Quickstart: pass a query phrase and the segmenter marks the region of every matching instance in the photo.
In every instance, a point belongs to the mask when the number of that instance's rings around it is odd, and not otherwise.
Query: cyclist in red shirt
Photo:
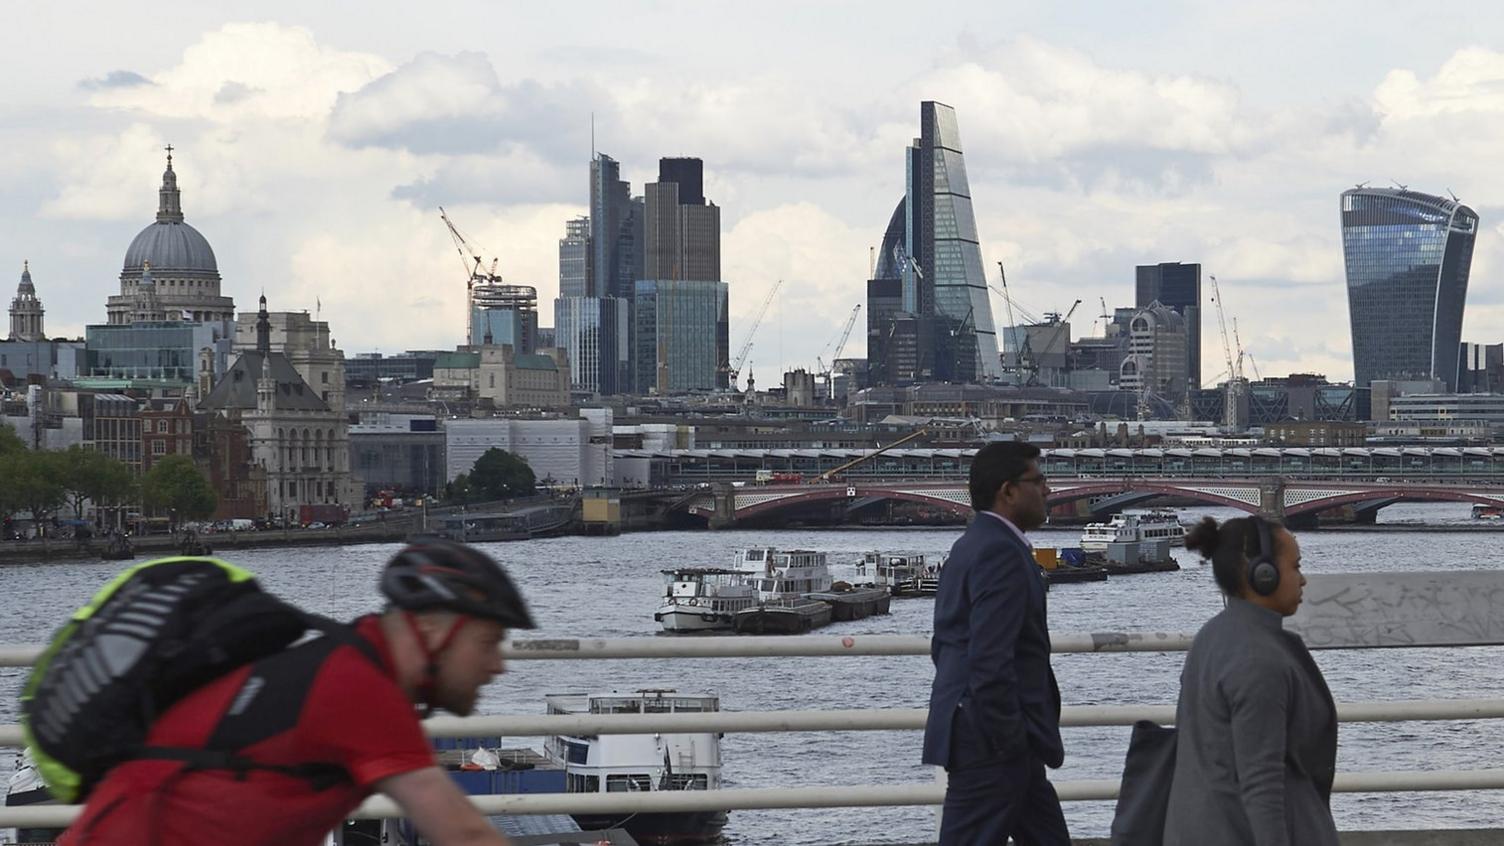
[[[493,828],[437,763],[418,719],[437,707],[462,716],[473,712],[480,688],[505,670],[499,648],[509,629],[535,628],[524,600],[501,566],[482,552],[462,544],[435,541],[408,546],[385,567],[379,587],[390,603],[383,613],[357,619],[349,636],[325,635],[234,671],[180,700],[153,724],[146,746],[190,751],[188,757],[138,758],[114,767],[93,791],[81,816],[60,839],[59,846],[185,846],[212,843],[234,846],[316,846],[369,795],[380,792],[393,799],[433,846],[506,846],[508,840]]]

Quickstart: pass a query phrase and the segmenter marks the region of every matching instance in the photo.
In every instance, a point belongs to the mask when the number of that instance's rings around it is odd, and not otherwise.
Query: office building
[[[1188,264],[1169,262],[1136,267],[1135,306],[1142,309],[1156,302],[1173,310],[1183,317],[1186,331],[1188,369],[1190,383],[1198,388],[1201,384],[1201,265],[1197,263]]]
[[[629,301],[635,279],[643,278],[642,245],[643,212],[642,202],[631,197],[629,183],[620,179],[620,164],[608,155],[598,154],[591,162],[590,203],[590,252],[585,295],[595,297],[613,297]],[[561,288],[561,297],[568,296]]]
[[[223,360],[228,351],[229,340],[222,337],[219,322],[213,324],[178,321],[141,321],[129,323],[89,325],[85,327],[84,361],[78,372],[79,379],[128,383],[165,383],[184,388],[197,383],[201,351],[208,350],[211,373],[223,372],[223,368],[214,363]]]
[[[1002,371],[955,110],[943,103],[922,102],[920,135],[906,154],[906,193],[885,234],[876,280],[899,279],[899,311],[888,319],[889,327],[876,326],[880,358],[889,358],[880,375],[888,385],[935,381],[965,383],[998,379]],[[901,332],[919,343],[912,367],[895,365],[892,339]],[[869,285],[869,293],[884,298],[891,296],[891,284]],[[869,316],[869,340],[875,318]],[[899,323],[917,324],[900,329]]]
[[[610,409],[581,409],[579,419],[528,419],[510,418],[464,419],[447,421],[444,428],[445,436],[446,481],[453,481],[458,475],[471,473],[476,461],[490,448],[501,449],[523,458],[532,470],[539,484],[590,486],[611,485],[613,480],[612,431],[613,414]]]
[[[566,222],[566,233],[559,243],[559,297],[579,297],[589,295],[589,287],[591,260],[591,224],[589,216],[581,216]]]
[[[706,201],[703,194],[703,163],[697,158],[660,159],[659,181],[644,186],[644,276],[638,278],[668,280],[720,281],[720,209],[714,204]]]
[[[1121,390],[1135,392],[1150,402],[1141,401],[1140,405],[1156,412],[1161,404],[1174,408],[1182,407],[1187,397],[1187,333],[1183,317],[1172,309],[1159,303],[1152,303],[1134,315],[1129,325],[1128,354],[1120,365],[1118,386]]]
[[[630,392],[631,379],[629,350],[630,310],[628,301],[610,297],[562,297],[555,300],[555,337],[557,344],[567,352],[571,374],[571,386],[575,389],[597,395],[610,395]]]
[[[1459,354],[1459,378],[1457,389],[1458,393],[1504,393],[1504,344],[1488,345],[1464,342],[1461,346]]]
[[[692,391],[706,391],[726,387],[727,372],[720,366],[729,359],[728,285],[719,281],[639,280],[636,285],[633,313],[633,337],[636,392],[643,394],[654,393],[661,396]]]
[[[472,346],[491,345],[510,345],[521,355],[535,352],[538,321],[536,288],[531,286],[487,283],[474,286],[471,291],[470,333],[466,343]]]
[[[1439,379],[1449,392],[1457,388],[1461,328],[1478,218],[1473,210],[1457,201],[1403,189],[1355,188],[1341,194],[1341,219],[1356,386],[1365,388],[1374,380]]]

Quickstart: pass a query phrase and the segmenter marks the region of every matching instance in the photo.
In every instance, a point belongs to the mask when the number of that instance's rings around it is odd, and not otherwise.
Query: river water
[[[850,578],[863,551],[944,553],[960,532],[956,528],[635,533],[614,538],[570,537],[489,545],[524,588],[542,628],[531,636],[604,637],[662,636],[651,616],[662,590],[660,569],[679,565],[726,565],[737,548],[762,545],[827,551],[836,576]],[[925,707],[932,673],[926,656],[761,659],[517,662],[483,694],[481,713],[541,713],[544,693],[661,687],[718,693],[726,710]],[[918,763],[921,737],[919,732],[851,732],[843,733],[728,734],[722,744],[727,788],[930,782],[934,773]],[[1209,569],[1178,549],[1183,570],[1054,587],[1049,599],[1051,629],[1057,632],[1127,630],[1193,632],[1222,606]],[[1504,696],[1504,647],[1328,651],[1314,654],[1338,701]],[[1306,573],[1475,569],[1500,569],[1504,544],[1497,533],[1381,530],[1300,533]],[[379,608],[374,577],[396,545],[368,545],[344,548],[252,550],[236,553],[233,560],[257,572],[267,588],[310,609],[346,619]],[[1341,771],[1496,768],[1504,734],[1498,721],[1343,725],[1338,763]],[[735,846],[821,844],[912,843],[932,839],[934,815],[924,808],[733,812],[724,837]],[[0,613],[6,642],[39,642],[120,567],[112,562],[73,562],[0,568]],[[1183,654],[1057,655],[1054,662],[1065,704],[1174,704]],[[1504,818],[1504,798],[1498,792],[1336,795],[1333,810],[1342,829],[1484,827]],[[1118,778],[1129,732],[1128,728],[1066,728],[1067,760],[1054,779]],[[827,634],[927,634],[931,628],[932,600],[895,600],[891,615],[832,625]],[[1382,521],[1431,525],[1469,522],[1467,505],[1396,505],[1382,512]],[[1066,804],[1071,830],[1078,836],[1104,835],[1111,820],[1111,803]],[[0,668],[0,723],[17,722],[16,696],[26,670]],[[1074,545],[1080,530],[1045,529],[1033,535],[1039,545]],[[1225,518],[1234,512],[1188,508],[1182,520],[1207,512]],[[0,776],[10,768],[0,754]]]

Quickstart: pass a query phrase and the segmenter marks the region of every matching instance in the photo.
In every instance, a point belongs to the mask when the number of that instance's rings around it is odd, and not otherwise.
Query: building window
[[[328,384],[329,380],[328,377],[329,375],[327,371],[323,371],[325,372],[321,372],[321,384]]]
[[[162,440],[155,440],[152,445],[152,454],[155,456],[161,456],[166,454],[166,442]]]

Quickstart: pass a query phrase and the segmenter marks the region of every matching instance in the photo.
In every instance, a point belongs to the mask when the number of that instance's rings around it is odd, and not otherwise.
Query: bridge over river
[[[1504,507],[1504,484],[1488,479],[1473,478],[1421,481],[1351,481],[1326,479],[1151,477],[1117,477],[1051,478],[1049,504],[1060,507],[1085,500],[1088,514],[1101,515],[1163,497],[1256,513],[1295,525],[1314,525],[1319,514],[1341,510],[1343,518],[1356,522],[1373,522],[1378,510],[1399,502],[1459,502]],[[777,516],[791,517],[816,511],[856,511],[884,501],[914,502],[940,508],[964,516],[970,513],[970,501],[965,481],[851,480],[847,482],[750,486],[719,483],[688,493],[682,491],[647,493],[636,496],[663,498],[666,507],[707,521],[713,529]]]

